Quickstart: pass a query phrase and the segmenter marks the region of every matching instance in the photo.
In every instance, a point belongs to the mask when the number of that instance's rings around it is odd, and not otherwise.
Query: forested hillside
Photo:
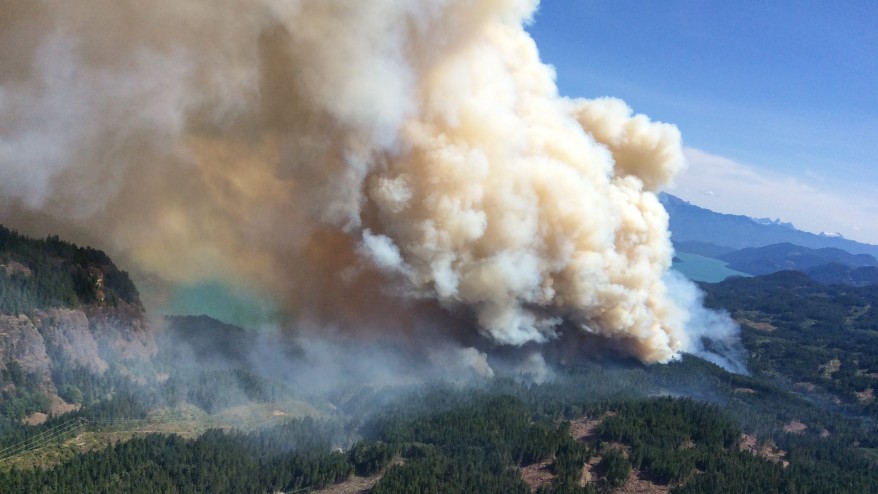
[[[117,268],[106,254],[93,248],[82,247],[60,240],[56,235],[43,239],[34,239],[19,234],[0,225],[0,313],[13,314],[30,313],[39,308],[75,308],[91,304],[115,306],[120,302],[139,305],[138,292],[127,273]]]
[[[148,359],[154,352],[154,341],[146,323],[136,287],[126,272],[117,268],[106,254],[96,249],[77,246],[55,237],[35,240],[0,226],[0,371],[0,420],[19,420],[29,416],[31,421],[44,421],[47,414],[69,411],[85,403],[97,402],[107,395],[106,382],[119,380],[122,373]]]
[[[783,379],[802,392],[821,390],[846,407],[878,418],[878,404],[873,393],[878,384],[878,286],[859,287],[821,284],[798,272],[786,271],[770,275],[751,278],[731,278],[715,285],[704,284],[707,305],[729,310],[742,327],[743,340],[750,353],[750,370],[758,376]]]
[[[358,380],[356,375],[329,392],[283,375],[284,365],[267,374],[263,341],[247,330],[204,317],[170,317],[145,358],[124,358],[113,345],[133,348],[133,336],[146,333],[134,287],[104,254],[52,239],[32,241],[8,232],[4,261],[6,284],[21,287],[33,305],[24,312],[3,315],[0,339],[7,351],[0,385],[0,493],[134,492],[255,493],[351,492],[394,493],[590,493],[607,492],[736,493],[744,492],[821,493],[878,492],[878,437],[873,390],[878,370],[874,351],[878,329],[878,292],[873,288],[827,287],[794,272],[704,285],[709,305],[728,310],[742,325],[752,376],[733,374],[691,355],[666,365],[645,366],[629,360],[568,360],[544,383],[516,374],[453,383],[440,381],[396,385]],[[310,364],[293,343],[270,340],[278,355],[305,368]],[[41,296],[42,287],[53,279],[70,288]],[[98,284],[99,273],[118,272],[115,282]],[[109,330],[109,322],[129,324],[128,330]],[[25,421],[45,411],[44,423]],[[42,341],[43,347],[21,344]]]
[[[874,431],[858,421],[828,414],[799,399],[745,377],[735,377],[698,360],[688,359],[664,368],[644,368],[633,364],[610,370],[596,364],[571,370],[554,382],[536,386],[500,378],[474,387],[436,383],[422,388],[365,390],[333,403],[337,410],[318,419],[292,419],[270,428],[248,432],[213,430],[189,439],[174,435],[149,434],[77,456],[47,470],[8,470],[0,474],[0,492],[299,492],[320,488],[356,476],[382,474],[371,488],[372,493],[446,492],[590,493],[614,491],[637,479],[665,492],[788,492],[793,493],[878,492],[876,464],[868,449],[876,447]],[[829,436],[811,431],[785,433],[774,424],[792,417],[831,431]],[[147,414],[149,406],[129,396],[129,413]],[[692,388],[701,398],[679,397],[680,388]],[[528,475],[536,466],[547,473],[540,482]],[[588,433],[575,431],[583,424],[591,424]]]

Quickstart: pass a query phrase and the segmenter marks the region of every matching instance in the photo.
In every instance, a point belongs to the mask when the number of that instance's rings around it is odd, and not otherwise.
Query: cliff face
[[[36,310],[33,315],[0,315],[0,368],[12,361],[17,362],[25,372],[39,375],[46,384],[50,383],[52,370],[63,360],[70,365],[86,368],[101,374],[109,368],[109,362],[116,362],[123,365],[149,359],[157,351],[154,338],[139,309],[126,304],[115,308],[99,307],[88,307],[81,309],[56,308]]]
[[[80,247],[54,237],[32,239],[0,226],[0,369],[6,368],[10,362],[16,362],[23,372],[37,375],[49,391],[52,387],[52,371],[85,368],[97,373],[103,373],[114,363],[125,364],[149,359],[156,351],[154,337],[144,318],[144,310],[135,287],[127,273],[117,268],[105,253],[88,247]]]
[[[52,354],[57,358],[63,358],[76,365],[102,372],[108,368],[108,364],[100,355],[97,342],[89,328],[89,321],[85,313],[81,310],[61,309],[38,310],[33,319],[35,325],[43,336],[44,341]]]
[[[5,364],[11,361],[17,362],[25,372],[41,375],[43,381],[47,382],[50,377],[51,362],[47,354],[45,341],[41,333],[31,319],[24,315],[15,316],[11,315],[0,315],[0,364],[5,368]]]

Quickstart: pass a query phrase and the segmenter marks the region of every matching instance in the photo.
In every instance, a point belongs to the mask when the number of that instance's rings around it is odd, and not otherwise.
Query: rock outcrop
[[[44,381],[49,381],[50,377],[51,361],[47,354],[45,341],[35,322],[25,315],[0,315],[0,363],[5,369],[5,364],[11,361],[17,362],[23,371],[33,374],[37,374],[44,377]]]
[[[144,318],[140,306],[120,304],[113,308],[96,306],[88,306],[80,309],[52,308],[38,310],[32,315],[0,315],[0,368],[12,361],[17,362],[25,372],[40,375],[42,382],[50,383],[52,371],[61,359],[69,365],[86,368],[100,374],[108,369],[112,361],[124,365],[149,360],[156,352],[154,336]]]
[[[0,369],[6,369],[10,362],[16,362],[21,371],[38,377],[46,391],[52,391],[53,372],[84,368],[96,373],[103,373],[115,363],[124,367],[148,360],[156,351],[154,336],[147,324],[137,289],[126,272],[119,269],[104,252],[88,247],[81,247],[52,236],[42,239],[29,238],[0,225]]]

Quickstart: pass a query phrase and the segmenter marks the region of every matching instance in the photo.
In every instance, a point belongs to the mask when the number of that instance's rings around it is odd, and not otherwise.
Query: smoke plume
[[[537,7],[537,0],[425,0],[420,2],[315,0],[150,1],[85,0],[70,2],[0,0],[0,220],[28,232],[42,226],[108,250],[138,271],[178,284],[220,279],[275,299],[304,327],[327,327],[369,338],[382,335],[413,343],[450,338],[461,343],[518,346],[555,341],[565,332],[596,339],[646,362],[664,362],[693,346],[686,331],[687,311],[672,300],[663,277],[672,262],[666,214],[655,194],[684,164],[677,128],[648,120],[617,99],[573,100],[558,96],[552,68],[540,62],[536,45],[523,27]],[[483,355],[464,350],[461,359],[480,360]]]

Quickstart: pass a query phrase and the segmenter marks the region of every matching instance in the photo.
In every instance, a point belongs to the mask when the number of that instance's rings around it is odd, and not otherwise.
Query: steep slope
[[[53,237],[45,239],[32,239],[0,226],[0,368],[3,372],[3,399],[14,401],[24,390],[16,390],[11,375],[21,373],[33,384],[50,395],[60,393],[60,384],[69,374],[81,370],[100,375],[115,363],[123,367],[147,360],[156,352],[154,337],[147,324],[137,291],[127,274],[117,268],[106,254],[94,249],[82,248]],[[18,414],[33,411],[34,406],[14,410]]]

